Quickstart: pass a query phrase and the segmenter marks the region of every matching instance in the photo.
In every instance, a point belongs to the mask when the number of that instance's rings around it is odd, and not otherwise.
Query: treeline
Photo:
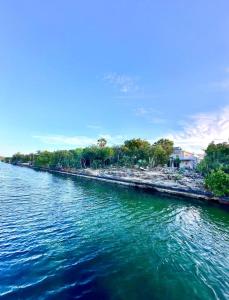
[[[106,139],[102,138],[97,141],[97,145],[90,146],[85,148],[78,148],[71,150],[61,150],[52,152],[48,151],[38,151],[37,153],[25,154],[17,153],[12,156],[8,162],[13,164],[24,163],[28,163],[34,166],[56,169],[66,169],[95,168],[99,168],[114,165],[130,167],[136,166],[141,167],[151,166],[149,167],[162,166],[168,163],[171,154],[173,150],[173,141],[166,139],[161,139],[151,145],[147,140],[138,139],[133,139],[125,141],[123,145],[118,146],[108,147]]]
[[[218,144],[210,143],[205,151],[205,155],[204,159],[200,162],[198,166],[198,170],[205,176],[205,183],[206,187],[210,190],[217,196],[229,196],[229,143],[220,143]]]
[[[161,139],[152,144],[145,140],[139,138],[125,141],[123,145],[118,146],[108,147],[106,139],[102,138],[97,141],[97,145],[82,148],[78,148],[71,150],[61,150],[52,152],[48,151],[39,151],[35,153],[27,154],[16,153],[11,157],[5,158],[5,162],[14,164],[27,163],[33,166],[61,170],[70,170],[85,168],[103,168],[109,166],[142,167],[149,167],[164,166],[168,164],[170,156],[173,150],[173,141],[166,139]],[[229,143],[220,143],[218,144],[210,143],[205,151],[205,158],[198,164],[197,169],[205,178],[205,186],[217,196],[229,196]]]

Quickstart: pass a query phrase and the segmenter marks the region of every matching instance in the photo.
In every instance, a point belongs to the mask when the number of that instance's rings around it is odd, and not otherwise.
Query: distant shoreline
[[[203,191],[198,190],[190,188],[178,188],[171,186],[153,183],[145,182],[142,180],[127,179],[118,177],[110,176],[104,176],[89,174],[85,171],[80,171],[58,170],[47,168],[37,167],[29,165],[19,164],[15,166],[25,167],[36,170],[65,175],[90,179],[106,182],[134,187],[145,190],[150,190],[155,192],[188,198],[193,198],[212,202],[227,205],[229,205],[229,197],[216,197],[209,192]]]

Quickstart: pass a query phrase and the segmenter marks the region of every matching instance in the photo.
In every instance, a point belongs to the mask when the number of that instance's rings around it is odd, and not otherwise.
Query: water
[[[146,299],[208,299],[228,299],[229,295],[229,212],[222,207],[192,200],[171,198],[154,195],[129,188],[88,180],[61,176],[8,165],[0,163],[0,299]]]

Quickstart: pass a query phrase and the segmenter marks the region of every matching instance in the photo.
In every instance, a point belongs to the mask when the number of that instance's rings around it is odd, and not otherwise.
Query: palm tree
[[[106,146],[107,142],[108,141],[104,138],[101,138],[97,140],[97,144],[100,148],[104,148]]]

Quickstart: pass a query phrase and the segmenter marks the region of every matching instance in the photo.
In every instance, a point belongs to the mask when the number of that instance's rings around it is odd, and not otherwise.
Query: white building
[[[174,147],[173,152],[170,156],[170,164],[169,162],[170,167],[184,168],[189,169],[194,169],[196,166],[198,162],[198,159],[193,153],[182,150],[180,147]]]

